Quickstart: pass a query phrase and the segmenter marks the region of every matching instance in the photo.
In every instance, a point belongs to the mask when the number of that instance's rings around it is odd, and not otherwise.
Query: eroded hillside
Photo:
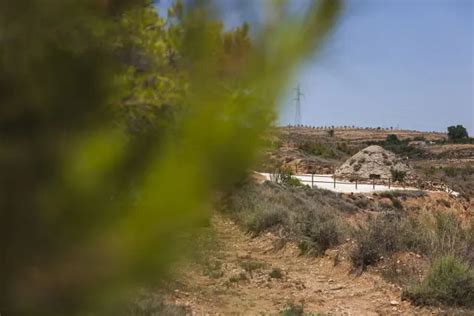
[[[294,172],[330,173],[356,152],[373,142],[393,152],[411,166],[419,179],[420,190],[349,194],[338,193],[304,186],[296,181],[282,183],[264,182],[254,174],[229,192],[221,193],[204,237],[205,243],[192,240],[199,255],[175,267],[172,276],[164,289],[144,291],[131,306],[135,316],[151,312],[172,315],[298,315],[309,314],[388,315],[473,314],[474,290],[474,157],[471,144],[449,144],[441,142],[444,134],[414,132],[396,133],[399,142],[389,143],[386,136],[398,131],[335,131],[334,135],[328,135],[327,131],[308,129],[278,129],[269,138],[272,147],[263,156],[265,161],[256,169],[288,168]],[[430,189],[441,183],[458,191],[460,196]],[[424,141],[412,141],[416,137]]]

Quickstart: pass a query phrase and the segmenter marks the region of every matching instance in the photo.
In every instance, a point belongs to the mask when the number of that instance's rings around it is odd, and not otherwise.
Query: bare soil
[[[388,283],[380,276],[371,272],[365,272],[361,274],[353,273],[342,249],[327,251],[324,257],[301,256],[299,250],[294,244],[288,243],[281,247],[276,247],[279,243],[280,237],[270,233],[254,238],[244,233],[231,221],[219,215],[214,215],[212,223],[216,236],[216,246],[206,254],[204,263],[187,263],[176,268],[174,286],[165,296],[167,303],[187,306],[190,314],[201,315],[277,315],[291,304],[303,306],[304,312],[309,314],[320,313],[334,315],[426,315],[442,313],[441,309],[416,307],[407,302],[400,300],[401,291],[398,286]],[[349,242],[343,247],[351,246]]]

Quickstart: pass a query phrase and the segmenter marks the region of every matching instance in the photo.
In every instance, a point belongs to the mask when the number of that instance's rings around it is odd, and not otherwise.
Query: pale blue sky
[[[435,130],[444,131],[448,125],[462,124],[468,128],[470,135],[474,134],[474,0],[348,0],[339,24],[317,58],[308,59],[295,74],[291,85],[300,84],[304,97],[302,101],[302,123],[309,125],[346,125],[396,127],[424,130]],[[237,3],[257,7],[266,0],[240,1],[226,0],[218,2],[225,8],[224,20],[230,28],[244,20],[258,21],[259,10],[245,10],[243,15],[231,10]],[[287,97],[281,101],[280,124],[294,123],[293,90],[289,88]],[[297,10],[303,10],[309,0],[292,0],[292,6]]]
[[[325,48],[320,58],[306,62],[293,80],[300,83],[305,97],[302,102],[303,124],[332,125],[389,126],[425,130],[445,130],[447,125],[462,124],[474,135],[474,121],[473,4],[471,0],[459,1],[452,0],[440,1],[430,0],[406,1],[348,1],[348,6],[340,24]],[[294,108],[290,97],[282,103],[286,106],[281,112],[281,123],[294,122]]]

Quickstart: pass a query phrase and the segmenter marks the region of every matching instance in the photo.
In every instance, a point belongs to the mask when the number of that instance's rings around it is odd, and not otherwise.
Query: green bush
[[[311,155],[318,156],[328,159],[333,159],[341,157],[345,155],[342,153],[337,149],[335,144],[323,143],[306,142],[300,145],[299,144],[299,149]]]
[[[469,136],[467,131],[465,127],[461,125],[457,125],[455,126],[449,126],[448,129],[448,137],[450,141],[456,142],[460,142],[460,141],[469,139]]]
[[[301,186],[303,185],[299,179],[292,176],[293,174],[291,170],[289,169],[282,169],[280,170],[279,179],[279,183],[283,185],[292,186]]]
[[[301,186],[303,185],[301,181],[297,178],[293,177],[291,177],[287,179],[284,184],[288,185],[289,186]]]
[[[417,304],[430,305],[435,305],[440,304],[452,306],[474,307],[474,271],[468,263],[457,257],[450,255],[437,258],[433,263],[428,275],[424,281],[420,284],[409,287],[404,290],[402,296]]]
[[[298,148],[305,153],[327,159],[345,159],[349,155],[353,155],[358,152],[358,147],[351,145],[349,145],[345,142],[340,142],[336,143],[332,142],[327,142],[327,143],[316,141],[307,140],[299,143]]]
[[[304,315],[304,309],[302,305],[296,305],[292,303],[291,303],[279,314],[282,316],[300,316]]]
[[[393,182],[404,182],[405,178],[407,173],[404,171],[392,168],[390,170]]]
[[[396,134],[389,134],[386,138],[385,143],[389,145],[397,145],[401,143]]]
[[[270,277],[272,278],[281,279],[283,276],[283,271],[279,268],[273,268],[269,274]]]

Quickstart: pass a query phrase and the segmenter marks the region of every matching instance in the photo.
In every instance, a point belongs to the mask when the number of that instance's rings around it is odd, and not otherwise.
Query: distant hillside
[[[438,141],[447,139],[447,134],[438,132],[428,132],[408,130],[369,128],[338,128],[304,127],[278,127],[277,130],[284,135],[284,134],[307,137],[328,137],[331,130],[335,131],[333,137],[336,139],[352,142],[360,142],[381,141],[385,140],[388,135],[392,134],[396,134],[400,140],[411,138],[409,139],[422,138],[428,141]]]
[[[263,153],[260,164],[255,168],[260,171],[271,172],[281,168],[288,169],[294,173],[307,173],[328,174],[332,173],[350,157],[367,146],[376,144],[404,159],[414,168],[414,174],[425,183],[445,183],[468,198],[474,196],[474,144],[456,144],[445,142],[448,138],[446,133],[370,128],[341,128],[293,127],[280,127],[272,129],[267,137],[268,146]],[[398,140],[394,143],[386,142],[387,137],[390,133],[396,135]]]

